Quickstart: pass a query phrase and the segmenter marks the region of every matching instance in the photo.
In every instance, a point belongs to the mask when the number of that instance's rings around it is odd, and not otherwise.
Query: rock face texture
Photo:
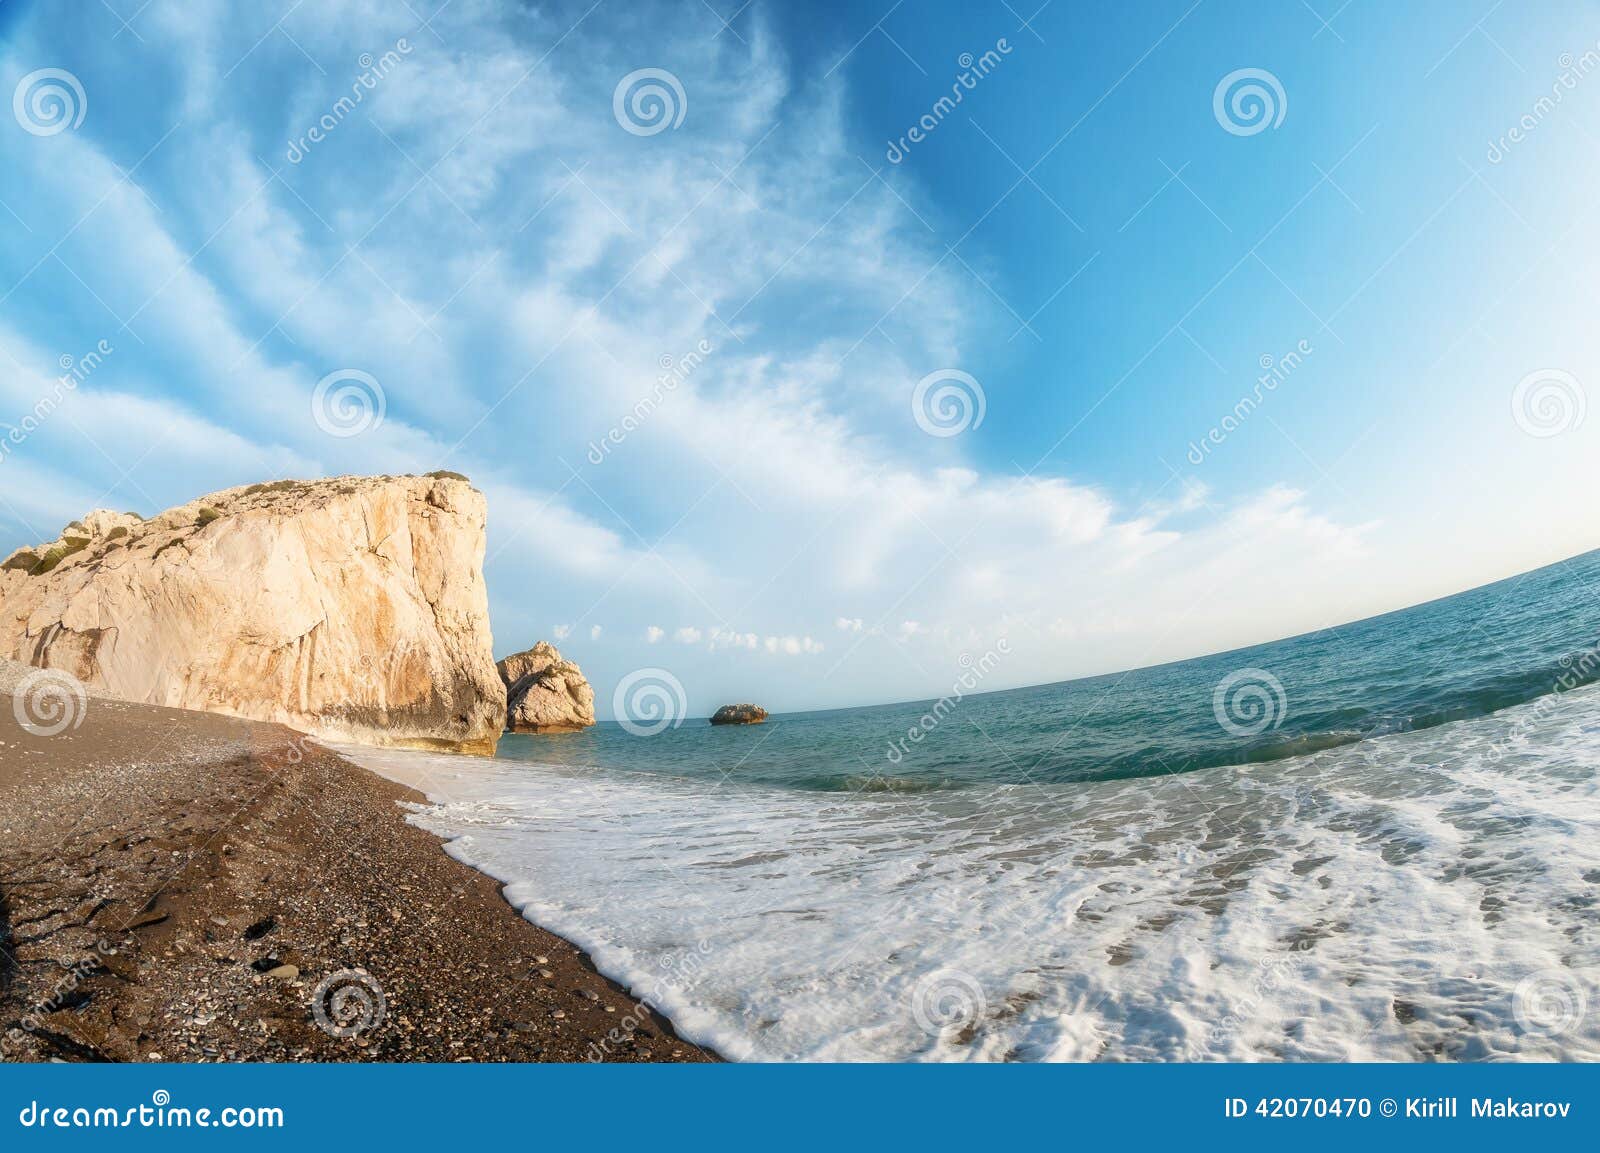
[[[710,724],[717,725],[752,724],[764,722],[768,715],[766,710],[753,704],[742,703],[722,706],[710,717]]]
[[[498,662],[497,668],[505,686],[507,703],[506,731],[527,733],[571,732],[595,724],[593,691],[576,664],[564,659],[552,645],[541,641],[531,649],[509,656]]]
[[[149,519],[98,510],[66,527],[58,541],[14,553],[0,565],[0,658],[65,670],[93,689],[126,700],[281,722],[319,736],[362,743],[490,754],[506,718],[503,686],[494,667],[483,567],[487,502],[464,478],[436,475],[273,482],[217,492]]]

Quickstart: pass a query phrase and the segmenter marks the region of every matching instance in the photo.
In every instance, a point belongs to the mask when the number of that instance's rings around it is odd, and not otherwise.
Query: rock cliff
[[[220,491],[148,519],[98,510],[68,526],[57,541],[14,553],[0,565],[0,657],[66,671],[96,690],[121,699],[281,722],[319,736],[375,744],[491,754],[506,717],[504,689],[494,666],[484,577],[486,501],[464,478],[438,473],[427,477],[344,477],[314,481],[282,481]]]

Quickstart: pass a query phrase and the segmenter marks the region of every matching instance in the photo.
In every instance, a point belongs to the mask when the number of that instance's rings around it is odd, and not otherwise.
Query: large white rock
[[[487,502],[464,478],[438,477],[350,477],[249,486],[215,493],[147,520],[99,510],[70,525],[56,543],[14,553],[0,568],[0,657],[66,670],[90,686],[122,699],[282,722],[319,736],[375,744],[491,754],[505,720],[505,690],[494,663],[483,569]]]
[[[531,649],[502,659],[497,667],[506,691],[507,706],[506,730],[519,733],[550,733],[575,731],[595,724],[593,690],[576,664],[567,660],[550,644],[541,640]]]

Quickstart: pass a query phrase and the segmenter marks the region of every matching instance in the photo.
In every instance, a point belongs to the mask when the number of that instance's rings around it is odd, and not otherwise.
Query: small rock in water
[[[753,704],[743,703],[722,706],[710,718],[711,725],[737,725],[763,723],[769,715],[765,709]]]

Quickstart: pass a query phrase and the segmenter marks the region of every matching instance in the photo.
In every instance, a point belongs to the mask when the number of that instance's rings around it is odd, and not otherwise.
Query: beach
[[[1107,676],[989,693],[959,679],[943,699],[765,717],[760,725],[720,725],[674,712],[653,725],[593,720],[588,682],[549,645],[517,656],[492,715],[571,718],[570,731],[500,733],[493,759],[462,752],[476,740],[415,740],[436,701],[419,691],[394,729],[376,706],[351,740],[349,702],[317,680],[327,701],[294,725],[122,702],[61,670],[0,664],[0,706],[18,722],[0,729],[0,1034],[7,1056],[28,1060],[741,1061],[1588,1061],[1600,1056],[1594,904],[1600,887],[1600,606],[1592,597],[1600,553],[1589,553],[1503,582],[1314,634]],[[404,686],[403,662],[318,664],[360,692]],[[120,647],[83,633],[106,680],[139,692]],[[301,680],[242,700],[248,707],[302,709]],[[173,690],[195,688],[186,665],[162,664]]]
[[[1600,686],[1589,686],[1475,718],[1262,763],[1103,781],[867,790],[783,788],[715,770],[690,778],[628,767],[572,768],[499,758],[481,771],[446,756],[396,750],[351,752],[361,763],[418,785],[437,803],[412,818],[447,840],[448,853],[491,874],[526,917],[585,947],[603,973],[651,994],[683,1034],[738,1062],[1283,1062],[1590,1061],[1600,1058],[1594,903],[1600,891]],[[759,757],[782,742],[807,746],[843,719],[778,717]],[[688,727],[653,739],[713,750],[710,735]],[[962,705],[987,732],[1004,697]]]
[[[492,880],[441,853],[438,838],[405,822],[405,806],[421,796],[369,773],[286,727],[93,697],[59,734],[35,735],[7,721],[0,743],[0,1050],[9,1061],[706,1061],[714,1056],[677,1038],[670,1024],[596,972],[581,950],[518,917]],[[0,714],[11,717],[18,666],[0,667]]]

